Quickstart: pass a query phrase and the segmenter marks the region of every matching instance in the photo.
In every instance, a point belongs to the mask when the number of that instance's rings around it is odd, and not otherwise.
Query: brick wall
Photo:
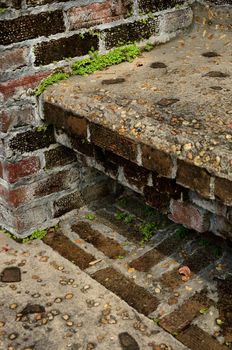
[[[165,41],[175,35],[176,31],[190,25],[192,20],[192,10],[187,6],[179,7],[184,1],[171,0],[167,1],[129,0],[107,0],[99,1],[85,0],[81,1],[77,0],[0,0],[0,7],[0,73],[1,77],[0,90],[0,134],[1,138],[0,155],[0,219],[1,225],[16,235],[28,235],[36,228],[41,228],[54,223],[54,219],[81,204],[80,189],[90,184],[93,178],[102,180],[101,176],[79,164],[74,153],[66,148],[57,144],[54,137],[53,129],[42,124],[37,101],[34,95],[34,91],[42,79],[61,67],[68,66],[75,60],[86,55],[92,49],[102,52],[131,41],[137,41],[150,38],[159,41]],[[165,31],[166,18],[172,23]],[[178,9],[174,7],[178,2]]]
[[[0,151],[0,219],[1,225],[17,235],[27,235],[36,228],[47,226],[54,222],[54,218],[80,205],[80,187],[83,182],[83,176],[91,182],[94,173],[80,165],[76,160],[75,154],[56,143],[52,129],[42,125],[37,101],[34,95],[34,91],[42,79],[61,67],[69,66],[75,60],[88,54],[90,49],[98,50],[102,53],[114,47],[133,41],[138,41],[150,38],[154,42],[164,42],[175,36],[178,31],[190,25],[192,21],[192,9],[181,0],[103,0],[99,1],[85,0],[0,0],[0,73],[1,77],[0,90],[0,134],[1,138]]]

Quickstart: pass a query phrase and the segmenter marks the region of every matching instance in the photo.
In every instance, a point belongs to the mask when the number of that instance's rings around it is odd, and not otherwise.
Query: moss
[[[0,14],[4,14],[7,10],[7,8],[4,8],[0,7]]]
[[[139,229],[143,236],[142,243],[149,241],[153,236],[157,230],[159,228],[153,223],[144,223],[139,226]]]
[[[147,42],[147,43],[144,47],[144,51],[148,52],[152,50],[153,50],[154,46],[151,42]]]
[[[108,67],[127,61],[131,61],[139,55],[141,51],[136,45],[129,45],[123,47],[117,48],[111,51],[104,55],[101,55],[97,52],[90,52],[90,57],[80,60],[73,64],[72,68],[75,75],[87,75],[99,70],[102,70]]]
[[[57,230],[59,226],[57,225],[53,227],[52,227],[47,230],[46,229],[42,230],[43,229],[38,229],[32,232],[33,233],[29,236],[24,238],[19,238],[5,229],[1,228],[0,229],[0,233],[4,233],[7,236],[11,238],[17,242],[19,243],[23,243],[23,244],[27,243],[32,240],[39,239],[41,239],[45,237],[50,230]]]
[[[45,125],[40,125],[35,129],[39,132],[45,132],[47,130],[48,126],[49,125],[43,124]]]
[[[69,78],[69,76],[67,73],[61,72],[57,72],[49,76],[42,81],[37,88],[35,92],[35,96],[40,96],[45,90],[48,86],[52,85],[61,80],[64,80]]]

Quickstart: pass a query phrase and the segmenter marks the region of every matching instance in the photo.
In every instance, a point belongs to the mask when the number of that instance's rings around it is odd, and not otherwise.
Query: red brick
[[[106,23],[117,20],[123,17],[123,15],[126,15],[128,11],[131,6],[128,1],[126,5],[124,1],[117,1],[117,3],[110,1],[105,1],[101,3],[95,3],[84,6],[78,7],[74,7],[68,10],[67,14],[71,25],[71,29],[77,29],[85,27],[89,27],[97,24]]]
[[[40,170],[40,161],[38,157],[33,156],[26,159],[24,159],[18,162],[12,163],[4,163],[4,179],[10,183],[14,183],[18,181],[19,179],[30,175],[35,174]]]
[[[209,213],[202,209],[192,205],[188,203],[185,203],[180,201],[172,200],[170,206],[170,213],[171,211],[170,219],[177,223],[180,223],[186,226],[199,232],[204,232],[208,230],[209,228]]]
[[[9,115],[5,112],[3,111],[1,112],[0,113],[0,131],[3,132],[7,132],[11,123],[11,119]]]
[[[40,82],[40,81],[46,77],[51,73],[49,72],[40,72],[32,75],[26,76],[25,76],[15,80],[11,80],[0,84],[0,93],[1,93],[7,98],[13,95],[18,88],[25,88],[25,89],[29,88],[33,88],[37,86]]]
[[[0,60],[0,71],[5,72],[3,71],[11,69],[12,70],[23,67],[23,66],[27,65],[28,61],[27,56],[28,58],[28,49],[26,48],[19,48],[15,49],[7,50],[1,53]]]
[[[0,197],[3,201],[6,204],[11,207],[16,207],[23,203],[24,203],[30,199],[31,195],[29,195],[28,189],[26,186],[15,189],[7,189],[5,186],[1,185],[0,186]]]

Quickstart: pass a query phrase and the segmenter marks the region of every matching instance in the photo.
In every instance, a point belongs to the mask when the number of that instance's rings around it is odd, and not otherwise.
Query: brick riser
[[[142,193],[147,203],[167,214],[174,222],[182,224],[199,232],[205,232],[210,231],[225,238],[232,238],[231,208],[216,200],[212,200],[212,187],[210,190],[211,176],[205,170],[181,161],[177,162],[177,172],[175,162],[170,155],[145,145],[140,145],[134,141],[127,138],[102,126],[89,122],[85,119],[65,112],[55,105],[44,103],[44,115],[47,122],[66,129],[68,134],[58,131],[56,138],[57,142],[71,148],[82,155],[81,160],[86,165],[97,169],[126,186],[137,192]],[[227,186],[228,180],[217,179],[221,186],[224,184],[220,191],[224,196],[224,201],[230,201],[230,191]],[[199,196],[202,191],[206,198]],[[214,190],[217,191],[217,185]]]

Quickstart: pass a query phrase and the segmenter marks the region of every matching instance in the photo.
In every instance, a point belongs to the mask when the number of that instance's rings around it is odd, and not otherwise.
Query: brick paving
[[[200,349],[225,349],[231,346],[231,320],[226,318],[231,316],[231,292],[226,288],[231,272],[230,268],[232,263],[231,249],[224,240],[206,235],[202,236],[197,233],[183,228],[170,222],[163,217],[164,227],[157,230],[151,240],[147,242],[143,242],[140,228],[142,223],[158,222],[161,218],[157,213],[143,203],[137,195],[130,193],[122,196],[114,202],[110,197],[108,205],[96,205],[88,208],[84,206],[75,218],[64,222],[61,227],[61,231],[65,240],[68,238],[82,249],[83,259],[86,253],[91,254],[97,262],[85,270],[93,278],[124,300],[139,312],[154,320],[159,326],[176,338],[191,350]],[[184,281],[178,270],[181,266],[187,266],[191,269],[190,280]],[[55,239],[48,243],[56,249]],[[204,320],[207,316],[210,320],[206,321],[211,326],[207,328]],[[135,236],[131,240],[129,235],[135,232]],[[227,301],[222,302],[224,296]],[[44,241],[48,242],[49,238]]]
[[[230,243],[218,238],[199,234],[172,223],[164,216],[158,214],[156,210],[147,206],[139,196],[127,190],[118,197],[108,197],[83,207],[73,215],[68,217],[61,222],[59,228],[49,230],[47,235],[40,244],[40,251],[39,260],[44,261],[48,258],[44,252],[49,248],[56,256],[57,263],[53,266],[59,270],[59,259],[64,266],[63,259],[76,268],[80,268],[82,274],[105,290],[105,296],[112,293],[123,302],[132,310],[152,324],[150,341],[145,341],[145,333],[140,334],[139,342],[137,336],[141,331],[141,326],[134,323],[133,328],[135,332],[125,332],[125,327],[120,329],[122,335],[118,336],[118,340],[112,346],[96,342],[93,348],[85,342],[78,347],[72,347],[76,336],[75,333],[70,340],[69,345],[56,345],[58,350],[69,348],[74,349],[107,349],[111,348],[116,350],[121,349],[158,349],[220,350],[231,349],[232,343],[231,307],[232,259]],[[108,317],[108,311],[103,309],[101,319],[102,324],[112,324],[111,333],[115,322],[114,316]],[[31,347],[15,347],[13,339],[10,343],[8,334],[8,340],[1,349],[28,349]],[[191,272],[190,277],[181,275],[178,270],[186,264]],[[145,236],[149,227],[153,228],[153,237],[146,241]],[[39,345],[35,342],[31,349],[45,350],[49,347]],[[157,341],[155,334],[158,329],[161,334],[162,341]],[[87,299],[88,307],[94,307],[94,299]],[[10,276],[5,271],[0,284],[4,285],[4,275]],[[0,324],[0,335],[5,336]],[[134,347],[126,347],[127,341]],[[19,276],[16,270],[12,274]],[[87,324],[85,329],[88,334]],[[36,315],[42,314],[38,311]]]

